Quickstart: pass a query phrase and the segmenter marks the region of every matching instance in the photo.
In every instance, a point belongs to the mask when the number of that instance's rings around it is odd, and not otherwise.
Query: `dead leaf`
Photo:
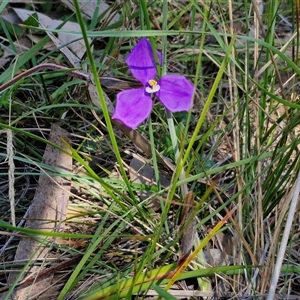
[[[130,163],[129,175],[132,182],[135,183],[143,184],[150,187],[157,185],[154,172],[154,168],[149,164],[144,161],[141,157],[133,157]],[[153,192],[145,190],[141,191],[137,191],[138,196],[143,200],[144,200],[151,196]],[[164,188],[170,186],[170,180],[161,174],[160,175],[160,185]],[[160,209],[160,199],[155,198],[151,200],[151,205],[154,210]]]
[[[192,216],[194,212],[194,195],[192,192],[188,192],[186,196],[184,198],[179,218],[179,229],[180,239],[179,244],[180,252],[180,256],[178,261],[178,265],[180,265],[190,254],[191,253],[194,242],[194,230],[195,221],[193,217]]]
[[[80,66],[79,62],[84,55],[86,51],[85,45],[83,39],[79,38],[78,35],[75,35],[63,33],[58,33],[56,38],[52,32],[46,32],[59,50],[64,54],[69,61],[73,61],[72,66],[76,67]],[[13,8],[14,11],[20,19],[24,22],[31,16],[34,14],[38,19],[37,21],[41,29],[45,28],[48,29],[55,29],[63,23],[63,21],[53,19],[44,14],[24,9]],[[61,30],[68,31],[80,32],[81,31],[80,27],[78,23],[67,21],[61,28]],[[44,31],[41,31],[42,34],[45,34]],[[72,57],[76,54],[76,58]],[[69,51],[73,51],[70,53]],[[34,32],[37,33],[37,31]]]
[[[31,34],[27,36],[29,37],[28,38],[35,44],[39,43],[42,40],[43,36]],[[43,49],[49,51],[55,51],[57,48],[53,42],[51,41],[47,42],[44,46]]]
[[[0,51],[0,68],[4,68],[5,65],[12,60],[13,55],[12,52],[9,51],[5,48],[2,54]]]
[[[1,12],[1,18],[5,21],[7,22],[15,25],[19,23],[20,22],[20,18],[14,13],[11,11],[3,10],[5,11]]]
[[[238,256],[237,254],[238,252],[239,254],[241,241],[237,232],[235,231],[234,230],[233,235],[229,234],[226,234],[222,232],[217,234],[216,237],[219,243],[222,248],[223,252],[222,252],[224,257],[227,255],[231,257],[235,260],[237,257]]]
[[[216,267],[219,266],[232,265],[233,263],[233,257],[230,255],[228,255],[220,250],[221,249],[212,249],[208,248],[205,252],[204,250],[204,257],[208,266]]]
[[[37,22],[42,24],[43,27],[49,29],[54,29],[62,23],[62,21],[58,20],[54,20],[51,18],[42,13],[25,9],[16,8],[12,8],[13,10],[21,21],[24,22],[28,20],[31,16],[32,16],[35,20],[37,16]],[[14,24],[17,24],[15,20]],[[43,34],[43,32],[40,33]]]
[[[78,2],[81,8],[81,12],[87,17],[90,19],[92,19],[97,8],[98,9],[99,9],[98,13],[98,17],[105,13],[104,18],[108,17],[110,13],[110,6],[106,3],[104,1],[100,1],[100,5],[98,1],[93,1],[79,0]],[[73,0],[60,0],[61,2],[71,10],[75,13],[75,9]],[[117,22],[120,18],[120,14],[116,13],[112,18],[108,24],[111,24]]]
[[[32,203],[29,209],[28,219],[25,224],[26,228],[37,229],[45,231],[52,231],[59,232],[65,227],[63,222],[66,216],[70,189],[70,184],[69,180],[59,176],[52,177],[44,171],[40,176],[37,189]],[[43,260],[48,254],[50,248],[42,245],[40,242],[29,238],[23,238],[20,242],[15,257],[15,261],[26,261],[30,260],[34,261],[37,259]],[[72,157],[47,144],[43,158],[43,162],[49,166],[59,168],[63,170],[72,171]],[[51,129],[49,141],[68,152],[68,150],[63,141],[68,142],[67,132],[54,123]],[[37,282],[34,286],[14,291],[14,299],[27,299],[28,293],[34,294],[38,292],[48,284],[50,284],[49,280]],[[37,276],[37,281],[40,267],[31,267],[28,271],[27,275]],[[14,273],[10,273],[8,281],[11,285],[15,281],[18,274]],[[40,238],[45,240],[45,237]]]
[[[89,95],[91,100],[94,105],[100,108],[101,108],[98,94],[96,90],[96,88],[94,84],[89,84],[88,89]],[[103,93],[108,110],[108,111],[112,116],[114,109],[114,108],[113,104],[110,99],[104,91],[102,91]]]
[[[75,43],[72,43],[72,39],[70,42],[71,42],[69,45],[66,38],[60,34],[58,34],[60,38],[56,38],[54,34],[51,32],[47,32],[47,34],[50,38],[54,44],[56,48],[60,50],[68,61],[70,65],[74,67],[75,68],[80,68],[81,62],[81,58],[84,54],[86,49],[83,40],[79,40]],[[74,55],[74,50],[78,51]],[[62,42],[62,39],[65,40],[65,43]],[[69,46],[64,46],[64,45],[68,45]]]
[[[140,88],[142,87],[141,83],[138,82],[133,80],[129,80],[127,79],[125,80],[118,78],[103,76],[99,79],[101,79],[101,85],[103,86],[110,91],[121,91],[132,88]]]

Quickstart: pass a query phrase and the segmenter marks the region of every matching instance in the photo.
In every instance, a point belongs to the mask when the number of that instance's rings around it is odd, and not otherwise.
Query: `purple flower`
[[[133,76],[143,84],[143,88],[125,90],[117,94],[117,101],[114,113],[112,118],[120,121],[130,128],[135,129],[150,115],[152,109],[153,103],[151,96],[153,94],[157,97],[168,110],[172,112],[187,111],[191,108],[194,90],[194,87],[185,76],[167,74],[156,80],[157,71],[155,61],[155,60],[150,42],[146,38],[142,38],[133,49],[126,61],[127,64]],[[162,54],[157,52],[159,63],[162,64]]]

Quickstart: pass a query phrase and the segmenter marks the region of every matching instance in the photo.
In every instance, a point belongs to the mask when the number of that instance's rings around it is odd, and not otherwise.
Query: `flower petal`
[[[133,76],[138,80],[145,86],[149,80],[154,79],[157,73],[156,65],[155,60],[150,42],[146,38],[142,38],[133,49],[132,51],[126,60],[126,62]],[[160,65],[162,61],[162,57],[161,52],[157,51],[158,58],[160,63]]]
[[[186,77],[178,75],[165,75],[157,82],[160,86],[160,90],[156,94],[156,95],[166,108],[172,112],[187,111],[191,108],[192,104],[193,96],[195,89],[194,87]]]
[[[150,114],[152,109],[152,100],[150,96],[144,92],[144,88],[139,89],[133,89],[125,90],[117,94],[117,101],[114,113],[111,119],[116,119],[121,121],[123,123],[128,127],[132,129],[136,129]]]

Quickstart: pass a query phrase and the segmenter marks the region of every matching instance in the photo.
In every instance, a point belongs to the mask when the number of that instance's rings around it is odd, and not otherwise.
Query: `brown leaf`
[[[193,217],[192,217],[194,210],[194,195],[192,192],[188,192],[183,201],[183,206],[182,206],[179,218],[179,229],[180,227],[179,234],[181,235],[179,243],[180,252],[180,256],[178,261],[178,265],[179,264],[187,258],[191,252],[193,246],[194,240],[194,224],[195,222]]]
[[[63,222],[66,216],[70,189],[70,181],[60,176],[52,176],[43,169],[39,179],[37,190],[32,203],[30,207],[25,227],[35,229],[46,231],[53,231],[57,232],[62,230],[64,226]],[[27,238],[23,238],[19,243],[15,257],[15,261],[42,260],[48,255],[50,248],[42,245],[41,243],[33,239]],[[67,171],[72,171],[72,157],[69,155],[47,144],[43,159],[44,164]],[[50,137],[49,138],[50,142],[67,151],[69,151],[63,141],[69,143],[66,131],[54,124],[51,129]],[[14,292],[14,299],[27,299],[27,293],[34,294],[40,290],[40,284],[44,289],[46,284],[51,284],[50,279],[36,284],[32,287],[21,289]],[[38,276],[39,267],[31,267],[28,271],[27,276],[29,274]],[[15,281],[18,274],[10,273],[8,281],[11,285]],[[45,236],[40,238],[44,240]]]
[[[98,2],[99,1],[93,1],[79,0],[78,2],[81,8],[81,12],[87,17],[90,19],[92,19],[96,10],[98,5],[99,12],[98,10],[98,17],[104,13],[105,11],[106,13],[104,17],[105,18],[106,18],[110,12],[109,11],[110,6],[106,3],[104,1],[100,1],[100,6]],[[75,13],[75,9],[73,0],[59,0],[67,7]],[[111,23],[113,23],[119,21],[120,15],[121,14],[117,14],[112,18]]]
[[[101,108],[101,107],[98,94],[96,90],[96,89],[95,85],[91,83],[91,84],[88,85],[88,90],[90,98],[93,104],[98,107]],[[110,114],[112,114],[114,110],[114,106],[110,99],[104,91],[103,92],[102,90],[103,94],[106,104],[107,108]]]
[[[80,67],[80,59],[82,58],[86,51],[85,45],[83,39],[80,39],[80,36],[76,35],[68,34],[59,32],[56,37],[52,32],[48,31],[45,33],[41,31],[42,34],[48,34],[52,41],[59,50],[63,53],[69,62],[73,67]],[[49,29],[55,29],[64,22],[62,21],[53,19],[46,15],[42,13],[18,8],[13,8],[14,11],[20,19],[24,22],[31,16],[34,14],[37,15],[39,27],[42,29],[44,28]],[[61,30],[68,31],[79,32],[81,31],[80,27],[78,23],[67,21],[61,28]]]
[[[130,163],[129,175],[132,183],[137,183],[145,185],[150,187],[157,185],[155,177],[154,169],[151,165],[147,163],[141,158],[133,157]],[[150,205],[156,212],[160,207],[160,199],[157,197],[152,198]],[[150,191],[144,190],[142,191],[137,191],[138,196],[143,200],[146,199],[154,193]],[[161,174],[160,175],[160,185],[164,188],[169,187],[171,181]]]

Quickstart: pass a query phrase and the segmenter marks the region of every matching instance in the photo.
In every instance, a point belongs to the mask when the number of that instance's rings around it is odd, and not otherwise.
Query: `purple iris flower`
[[[112,118],[120,121],[130,128],[135,129],[150,115],[153,105],[152,94],[156,96],[168,110],[172,112],[187,111],[191,108],[192,104],[193,95],[195,88],[186,77],[173,74],[167,74],[156,80],[157,71],[155,61],[155,60],[150,42],[146,38],[142,38],[133,49],[126,61],[127,64],[133,76],[143,84],[143,88],[125,90],[117,94],[117,100],[115,110]],[[157,53],[160,65],[162,62],[162,55],[158,50]]]

